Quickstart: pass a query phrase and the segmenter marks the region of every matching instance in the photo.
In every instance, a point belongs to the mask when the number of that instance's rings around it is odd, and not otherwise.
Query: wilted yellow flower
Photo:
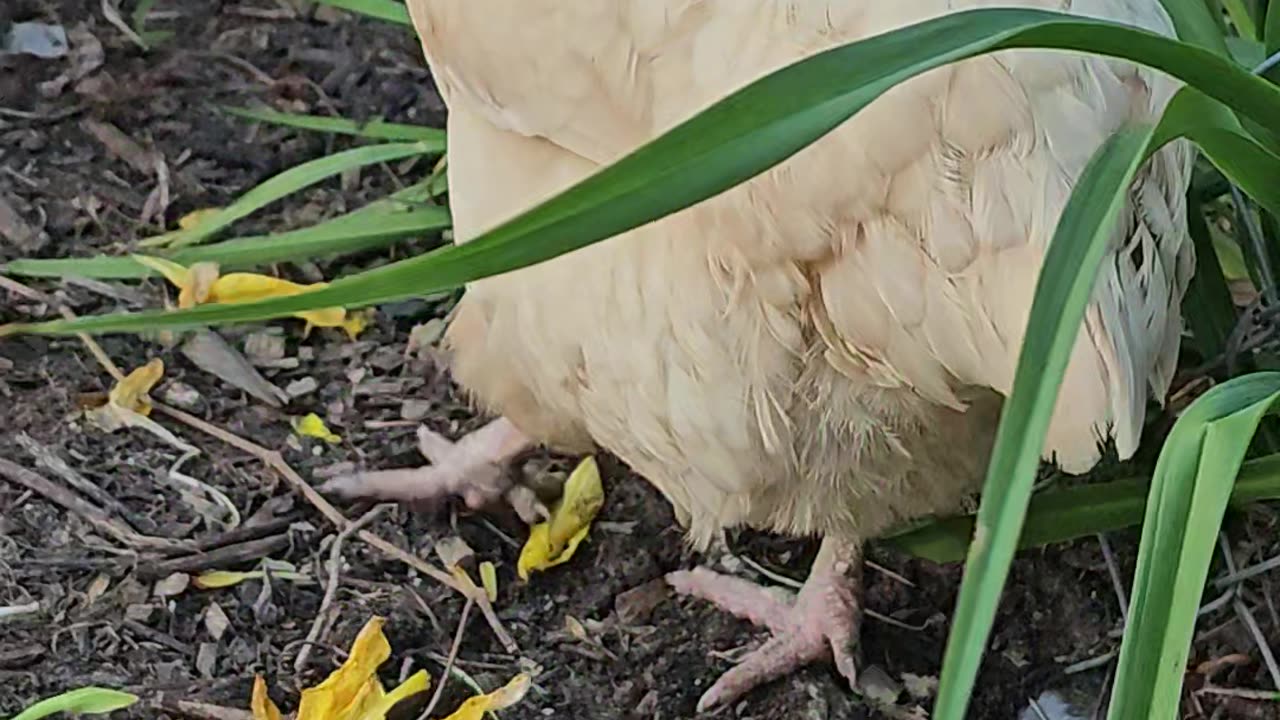
[[[301,284],[270,276],[253,273],[238,272],[221,275],[216,263],[196,263],[189,268],[167,259],[134,254],[134,259],[141,264],[163,274],[170,282],[180,289],[179,308],[185,308],[206,302],[221,303],[238,303],[285,297],[327,287],[328,283]],[[304,336],[314,327],[342,327],[353,340],[368,325],[369,315],[364,311],[348,313],[345,308],[338,307],[295,312],[290,314],[306,321]]]
[[[299,435],[321,439],[329,443],[337,443],[341,441],[341,437],[331,432],[323,420],[315,413],[311,413],[295,420],[293,424],[295,430]]]
[[[384,720],[388,711],[397,703],[406,698],[426,691],[431,683],[426,671],[419,671],[391,691],[385,691],[375,671],[390,657],[390,646],[382,630],[384,618],[374,616],[363,628],[354,642],[347,660],[324,681],[316,686],[303,690],[296,720]],[[255,680],[254,696],[251,705],[254,720],[280,720],[279,710],[266,696],[266,685],[258,676]]]
[[[164,364],[160,358],[154,358],[146,364],[134,370],[113,386],[108,395],[108,404],[144,415],[149,415],[152,407],[148,393],[162,377],[164,372]]]
[[[521,579],[527,580],[531,571],[543,570],[563,563],[569,560],[588,533],[591,523],[603,505],[603,490],[598,467],[593,457],[588,456],[577,467],[566,481],[562,498],[551,511],[550,519],[531,528],[529,537],[520,554],[517,570]]]

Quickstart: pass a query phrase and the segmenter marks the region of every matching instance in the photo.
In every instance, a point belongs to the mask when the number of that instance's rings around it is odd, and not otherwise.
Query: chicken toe
[[[457,495],[470,507],[476,510],[503,497],[527,521],[534,522],[546,516],[547,510],[527,488],[513,484],[508,469],[509,462],[533,445],[531,440],[505,418],[500,418],[454,442],[423,426],[418,429],[419,450],[432,464],[424,467],[361,472],[334,478],[320,487],[320,491],[344,497],[409,502],[431,502]]]
[[[821,659],[833,659],[838,670],[853,688],[856,683],[856,669],[853,653],[860,621],[861,557],[852,545],[828,538],[824,540],[809,577],[798,594],[786,601],[757,584],[701,568],[667,574],[667,581],[677,592],[710,601],[724,610],[770,630],[773,636],[725,674],[703,695],[698,704],[698,712],[731,702],[752,689]]]

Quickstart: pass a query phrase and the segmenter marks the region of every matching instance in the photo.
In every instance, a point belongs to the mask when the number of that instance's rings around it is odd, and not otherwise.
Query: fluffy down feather
[[[742,186],[673,216],[566,257],[471,285],[449,333],[457,379],[483,403],[543,442],[573,450],[597,443],[621,456],[665,492],[700,544],[722,527],[742,523],[797,533],[837,533],[857,540],[905,518],[956,510],[981,482],[1001,395],[1008,393],[1044,251],[1074,182],[1099,144],[1125,122],[1154,119],[1178,87],[1172,79],[1125,62],[1055,52],[1007,51],[935,70],[900,85],[810,148]],[[961,9],[991,5],[1038,7],[1104,17],[1171,34],[1171,23],[1154,0],[1026,0],[1019,2],[800,0],[408,0],[430,64],[450,109],[450,181],[458,242],[464,241],[595,171],[740,86],[816,51]],[[1126,458],[1136,447],[1149,390],[1162,399],[1170,381],[1181,329],[1179,304],[1194,266],[1182,206],[1191,161],[1187,148],[1174,144],[1154,157],[1135,185],[1071,359],[1045,451],[1073,473],[1090,469],[1109,435]]]

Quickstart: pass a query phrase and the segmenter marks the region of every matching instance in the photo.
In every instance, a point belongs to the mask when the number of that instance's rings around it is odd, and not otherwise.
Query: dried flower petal
[[[598,467],[593,457],[589,456],[580,463],[565,483],[563,496],[552,510],[550,519],[531,528],[529,538],[522,549],[517,568],[520,577],[527,581],[530,571],[543,570],[563,563],[569,560],[589,531],[591,522],[603,505],[603,490]]]
[[[341,442],[341,437],[331,432],[322,419],[316,413],[310,413],[294,421],[294,429],[299,435],[321,439],[329,443],[335,444]]]
[[[480,720],[485,712],[500,710],[510,707],[521,701],[527,693],[531,684],[531,678],[526,673],[521,673],[513,678],[506,686],[490,693],[473,697],[464,702],[454,713],[448,716],[445,720]]]

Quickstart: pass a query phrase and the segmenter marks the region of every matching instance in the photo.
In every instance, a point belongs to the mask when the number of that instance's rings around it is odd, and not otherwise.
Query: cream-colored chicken
[[[699,569],[670,575],[671,585],[766,626],[774,637],[710,688],[699,707],[730,701],[758,683],[827,656],[853,681],[861,542],[902,520],[960,510],[980,486],[1002,395],[1008,393],[1045,247],[1074,182],[1099,144],[1127,121],[1154,119],[1178,86],[1164,75],[1123,62],[1065,53],[1012,51],[955,64],[907,82],[792,159],[728,193],[614,239],[534,267],[471,284],[448,331],[455,378],[500,420],[454,445],[429,433],[423,436],[433,467],[358,475],[331,486],[348,494],[408,499],[457,492],[477,506],[506,491],[501,466],[534,443],[576,453],[598,445],[622,458],[666,494],[694,544],[704,547],[722,528],[742,525],[825,539],[809,579],[793,604],[782,604],[754,585]],[[460,243],[591,174],[751,80],[820,50],[970,7],[1018,5],[1104,17],[1172,34],[1159,0],[522,0],[407,0],[434,76],[448,104],[451,202]],[[1135,186],[1076,346],[1050,430],[1046,453],[1069,471],[1089,470],[1109,436],[1127,458],[1138,442],[1149,388],[1163,398],[1173,372],[1182,324],[1178,305],[1194,266],[1182,207],[1191,156],[1176,145],[1154,156]]]

